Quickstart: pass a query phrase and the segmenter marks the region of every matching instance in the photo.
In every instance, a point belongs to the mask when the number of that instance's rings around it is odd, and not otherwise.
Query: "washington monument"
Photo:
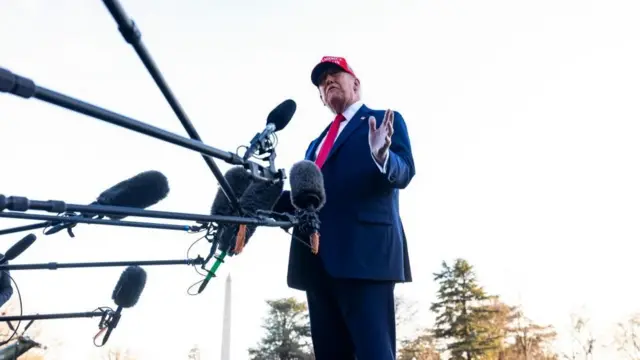
[[[231,324],[231,277],[229,273],[226,280],[225,285],[224,312],[223,315],[222,341],[221,344],[221,360],[231,360],[230,351]]]

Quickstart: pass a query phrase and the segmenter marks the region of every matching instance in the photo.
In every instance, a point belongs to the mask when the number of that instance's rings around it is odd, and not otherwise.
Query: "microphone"
[[[251,183],[244,193],[240,196],[239,202],[246,215],[257,217],[259,212],[272,210],[283,191],[284,183],[281,181],[274,182],[270,181],[259,180]],[[231,256],[235,254],[240,254],[246,244],[257,229],[257,225],[253,224],[233,224],[233,226],[228,228],[221,238],[220,246],[224,249],[228,249]],[[235,235],[235,245],[231,241]]]
[[[91,205],[116,206],[123,207],[146,208],[159,202],[165,198],[169,192],[169,188],[168,181],[164,174],[158,171],[151,170],[140,173],[129,179],[122,181],[101,193]],[[74,237],[71,229],[78,223],[60,222],[53,226],[45,232],[45,235],[55,234],[63,229],[67,228],[70,236]],[[127,216],[114,214],[106,216],[113,220],[121,220]],[[84,213],[76,216],[95,218],[95,214]],[[102,219],[102,216],[97,217]]]
[[[116,327],[120,319],[122,310],[124,308],[130,308],[136,305],[146,284],[147,275],[144,269],[138,266],[128,266],[122,273],[112,293],[112,298],[117,306],[116,312],[111,315],[111,319],[107,321],[107,330],[103,339],[103,344],[105,344],[109,338],[111,333]],[[96,337],[101,333],[99,332]]]
[[[245,170],[242,166],[231,167],[225,174],[224,177],[229,184],[233,194],[239,199],[252,181],[251,174]],[[223,192],[219,189],[217,192],[211,207],[210,215],[219,215],[228,216],[232,215],[234,211],[231,204]],[[216,232],[213,237],[210,251],[203,264],[203,270],[205,265],[213,257],[218,247],[221,233],[231,224],[220,223]]]
[[[168,181],[165,175],[158,171],[151,170],[143,172],[119,183],[100,194],[97,199],[92,205],[117,206],[122,207],[145,208],[154,205],[164,199],[170,191]],[[114,220],[122,220],[127,215],[109,215],[108,217]]]
[[[31,233],[20,240],[7,250],[3,257],[0,260],[0,265],[8,262],[13,260],[23,253],[23,252],[33,244],[37,238],[33,233]]]
[[[265,151],[264,149],[268,147],[267,141],[270,135],[281,130],[288,125],[296,110],[297,106],[294,100],[287,99],[270,112],[267,118],[267,124],[264,130],[260,133],[256,134],[250,143],[249,147],[243,156],[243,160],[247,161],[256,151],[260,150],[261,155]]]
[[[46,347],[30,338],[26,336],[19,336],[13,343],[7,346],[0,349],[0,360],[5,360],[21,359],[21,356],[33,348],[37,348],[46,349]],[[10,321],[6,323],[11,324]]]
[[[232,256],[240,253],[256,229],[257,225],[235,224],[227,224],[219,227],[216,233],[216,241],[221,251],[220,255],[216,257],[216,261],[208,272],[205,278],[199,287],[198,293],[202,292],[217,270],[224,260],[227,255]],[[284,185],[282,181],[275,182],[260,180],[254,180],[248,186],[239,199],[239,203],[244,212],[255,217],[259,210],[270,210],[274,207],[282,192]],[[211,258],[215,249],[213,247],[205,263]]]
[[[319,236],[320,222],[317,213],[324,206],[326,201],[326,197],[322,172],[314,162],[307,160],[297,162],[293,165],[290,171],[290,183],[291,189],[290,194],[291,202],[296,210],[296,215],[300,221],[300,230],[305,234],[310,234],[312,253],[317,254],[319,250]]]
[[[252,181],[251,174],[246,171],[242,166],[234,166],[225,173],[224,177],[229,184],[234,194],[239,199]],[[233,209],[228,199],[222,191],[218,190],[211,207],[210,215],[230,215],[233,213]]]

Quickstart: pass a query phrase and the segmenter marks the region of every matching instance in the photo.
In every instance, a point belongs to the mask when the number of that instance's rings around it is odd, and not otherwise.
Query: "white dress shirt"
[[[352,119],[354,115],[358,112],[363,105],[363,101],[358,101],[348,107],[342,114],[345,118],[345,120],[341,122],[336,137],[336,142],[343,130]],[[375,159],[372,152],[371,154],[373,161],[382,173],[386,173],[388,160],[388,151],[385,155],[385,159],[383,165],[380,165]],[[326,134],[316,149],[315,157],[317,158],[319,152],[322,146],[326,139]],[[353,121],[367,121],[368,123],[368,118],[363,119],[356,119]]]

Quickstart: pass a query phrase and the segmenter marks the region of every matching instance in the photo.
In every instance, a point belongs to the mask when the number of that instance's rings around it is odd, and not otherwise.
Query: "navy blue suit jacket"
[[[407,187],[415,174],[415,169],[407,126],[400,113],[394,112],[394,128],[386,172],[382,173],[372,157],[368,140],[369,127],[367,118],[374,116],[379,127],[384,117],[384,110],[374,110],[362,105],[337,138],[322,168],[326,194],[326,204],[320,211],[320,243],[318,255],[313,255],[308,247],[293,238],[291,242],[288,272],[288,283],[290,287],[306,291],[317,280],[322,266],[331,277],[347,279],[363,279],[402,282],[411,282],[411,274],[407,243],[399,210],[399,190]],[[319,144],[329,129],[328,125],[321,135],[310,143],[305,155],[306,160],[314,160]],[[293,212],[289,194],[285,192],[273,210],[283,212]]]

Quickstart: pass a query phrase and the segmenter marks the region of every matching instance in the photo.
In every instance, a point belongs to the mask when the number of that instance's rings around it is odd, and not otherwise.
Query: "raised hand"
[[[372,116],[369,117],[369,146],[374,157],[379,164],[383,164],[385,160],[392,141],[391,140],[393,133],[394,112],[388,108],[385,113],[384,118],[379,128],[376,128],[376,119]]]

